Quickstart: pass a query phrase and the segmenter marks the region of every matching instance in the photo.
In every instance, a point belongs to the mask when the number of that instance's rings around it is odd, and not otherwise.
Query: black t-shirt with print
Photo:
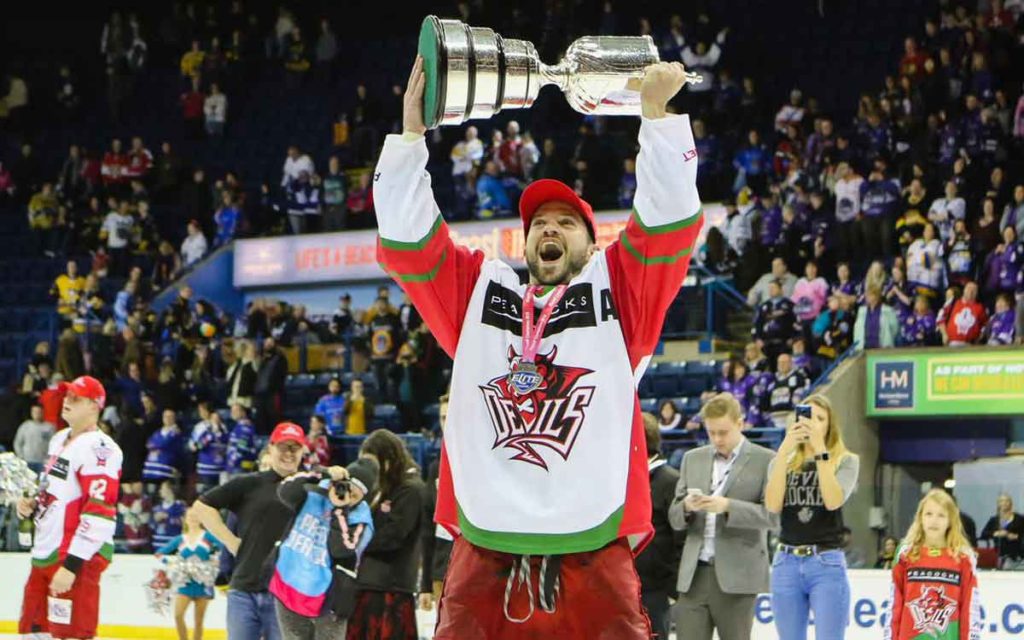
[[[278,497],[277,490],[282,477],[272,470],[243,475],[205,493],[199,500],[215,509],[226,509],[238,515],[237,534],[241,540],[230,585],[231,589],[247,592],[262,592],[268,589],[272,567],[267,560],[271,556],[276,542],[281,539],[294,514]]]
[[[832,511],[826,509],[821,493],[816,462],[811,461],[804,465],[801,471],[787,473],[787,485],[781,517],[781,530],[780,539],[783,544],[796,546],[803,545],[817,545],[822,547],[839,548],[842,542],[843,521],[842,508]],[[836,469],[836,477],[843,490],[844,502],[852,492],[856,484],[860,461],[855,455],[847,454],[840,461]]]

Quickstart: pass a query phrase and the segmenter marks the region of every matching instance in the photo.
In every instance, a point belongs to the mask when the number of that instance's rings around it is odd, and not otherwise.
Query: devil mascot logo
[[[579,381],[594,371],[585,368],[555,365],[557,346],[546,354],[539,354],[532,367],[522,367],[521,356],[510,346],[507,355],[510,373],[493,379],[480,388],[485,398],[495,431],[494,448],[503,447],[516,451],[513,460],[520,460],[547,469],[547,463],[537,450],[538,445],[555,450],[563,459],[568,459],[594,392],[594,386],[579,386]]]

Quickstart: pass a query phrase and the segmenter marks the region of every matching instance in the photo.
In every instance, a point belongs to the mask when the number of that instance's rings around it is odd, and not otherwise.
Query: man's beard
[[[526,259],[529,272],[533,280],[542,285],[554,285],[566,283],[583,270],[589,260],[586,252],[568,254],[568,259],[556,269],[542,272],[539,256],[536,252],[532,256],[527,254]]]

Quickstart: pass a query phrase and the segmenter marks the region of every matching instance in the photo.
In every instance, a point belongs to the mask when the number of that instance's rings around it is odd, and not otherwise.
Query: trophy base
[[[422,57],[424,78],[423,113],[424,123],[429,130],[435,128],[440,124],[444,108],[444,97],[446,93],[447,67],[447,55],[443,40],[443,32],[440,20],[435,16],[428,16],[422,21],[418,42],[418,54]]]

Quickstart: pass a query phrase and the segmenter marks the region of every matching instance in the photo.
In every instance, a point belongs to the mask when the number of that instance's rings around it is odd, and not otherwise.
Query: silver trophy
[[[584,36],[572,43],[558,65],[542,64],[533,43],[524,40],[506,39],[488,28],[471,27],[460,21],[427,16],[422,23],[417,50],[424,60],[425,87],[424,94],[424,120],[428,128],[444,125],[459,125],[468,120],[489,118],[503,109],[529,108],[544,85],[555,85],[561,89],[572,107],[578,112],[597,115],[640,115],[640,81],[647,67],[659,61],[658,50],[650,36]],[[686,82],[699,83],[704,80],[699,74],[686,73]]]

